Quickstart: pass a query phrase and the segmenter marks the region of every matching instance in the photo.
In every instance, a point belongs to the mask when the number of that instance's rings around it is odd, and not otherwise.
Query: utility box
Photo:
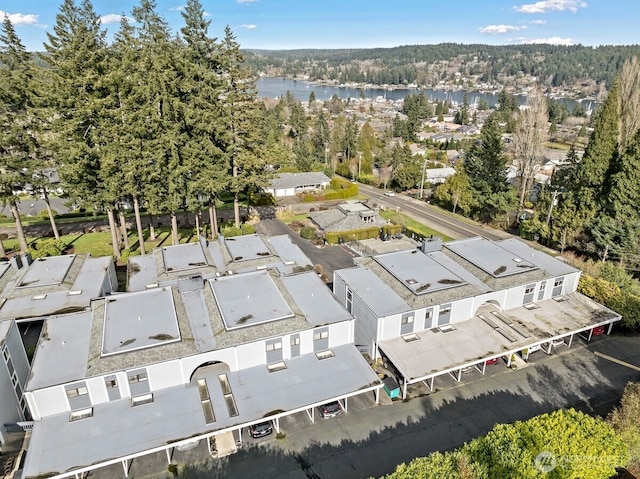
[[[387,376],[382,379],[385,391],[391,399],[397,399],[400,395],[400,387],[396,380],[391,377]]]

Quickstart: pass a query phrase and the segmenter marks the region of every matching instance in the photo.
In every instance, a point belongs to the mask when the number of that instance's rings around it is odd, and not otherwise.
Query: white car
[[[393,191],[386,191],[384,194],[389,197],[391,197],[395,196],[395,192]]]

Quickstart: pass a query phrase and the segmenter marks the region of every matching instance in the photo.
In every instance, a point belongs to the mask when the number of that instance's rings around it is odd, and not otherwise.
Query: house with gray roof
[[[389,222],[380,216],[377,209],[358,201],[348,201],[339,205],[335,208],[310,212],[308,216],[324,233],[333,232],[337,233],[344,232],[350,232],[373,227],[381,228],[389,223]]]
[[[276,198],[292,196],[308,191],[317,191],[329,188],[331,179],[321,172],[303,172],[299,173],[280,173],[273,179],[269,187],[265,188],[265,192],[272,194]]]
[[[576,291],[581,272],[562,261],[532,248],[516,238],[497,241],[476,237],[442,244],[439,240],[427,241],[418,248],[357,258],[355,267],[334,272],[334,294],[355,318],[355,341],[360,349],[389,366],[403,387],[404,398],[410,385],[425,382],[432,390],[435,378],[448,374],[459,382],[464,368],[475,367],[484,373],[486,365],[502,358],[510,367],[512,361],[521,356],[526,360],[531,351],[543,350],[549,354],[554,348],[570,346],[577,335],[581,334],[590,339],[594,331],[608,328],[621,319],[619,315]]]

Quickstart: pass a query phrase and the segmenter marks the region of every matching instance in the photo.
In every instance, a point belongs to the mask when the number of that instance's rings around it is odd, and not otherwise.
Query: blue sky
[[[640,43],[637,25],[640,14],[640,0],[552,0],[530,1],[482,0],[255,0],[201,0],[211,22],[210,36],[221,37],[225,26],[230,26],[242,48],[284,49],[305,48],[364,48],[449,42],[464,43],[481,43],[498,45],[536,43],[599,45]],[[8,14],[28,51],[42,51],[47,31],[51,32],[61,0],[0,0],[0,15]],[[94,9],[103,19],[103,24],[111,34],[118,28],[119,14],[129,15],[137,0],[93,0]],[[185,0],[156,0],[157,10],[177,33],[182,24],[181,8]]]

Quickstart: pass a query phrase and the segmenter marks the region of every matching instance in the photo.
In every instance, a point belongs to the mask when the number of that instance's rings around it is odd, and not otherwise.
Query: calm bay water
[[[447,100],[453,103],[463,104],[465,90],[407,89],[397,89],[387,90],[383,88],[360,88],[320,85],[301,80],[295,80],[283,78],[259,78],[257,83],[258,93],[261,98],[278,98],[285,95],[287,91],[291,92],[298,101],[307,101],[312,90],[317,100],[324,101],[329,100],[334,94],[344,101],[349,98],[360,99],[363,92],[366,99],[385,98],[389,100],[396,100],[403,99],[406,95],[421,92],[431,101],[442,100]],[[467,91],[469,104],[473,104],[484,98],[491,108],[498,102],[498,93],[475,91]],[[569,99],[557,99],[564,103],[571,112],[577,102]],[[588,100],[581,102],[585,109],[589,110],[595,107],[595,102]],[[522,105],[526,102],[526,97],[520,95],[516,96]]]

